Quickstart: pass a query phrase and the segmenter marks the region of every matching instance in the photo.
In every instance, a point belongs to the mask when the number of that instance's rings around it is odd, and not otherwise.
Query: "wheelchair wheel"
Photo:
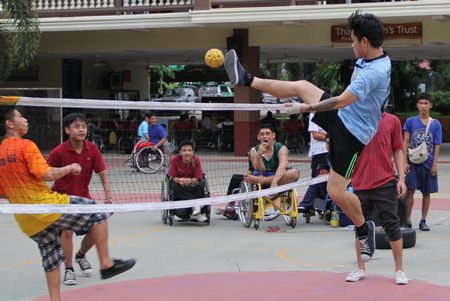
[[[252,199],[246,199],[239,201],[239,205],[238,203],[239,208],[238,212],[239,218],[241,222],[244,226],[248,228],[250,227],[254,217],[254,207],[253,203],[255,201]],[[240,190],[239,188],[240,193],[244,193],[252,191],[251,190],[251,185],[247,183],[243,182],[240,185]]]
[[[104,151],[104,147],[105,148],[104,144],[100,136],[98,135],[94,135],[92,139],[92,142],[97,146],[101,153],[105,152]]]
[[[284,206],[284,210],[289,213],[292,211],[291,197],[293,197],[295,202],[296,202],[297,198],[297,193],[296,189],[292,189],[291,191],[287,192],[285,197],[286,199],[282,202],[282,206]],[[293,228],[297,227],[296,226],[297,219],[292,217],[288,214],[284,214],[283,217],[285,221],[286,225],[290,226]]]
[[[165,202],[169,201],[168,192],[168,183],[167,178],[165,178],[162,183],[161,192],[161,202]],[[161,210],[161,215],[162,221],[164,224],[168,224],[167,223],[169,212],[169,210]]]
[[[304,213],[305,221],[306,223],[310,223],[311,214],[309,211]]]
[[[254,225],[254,229],[257,230],[258,230],[260,225],[260,221],[259,220],[255,220]]]
[[[326,210],[323,214],[323,218],[324,222],[328,225],[330,225],[331,219],[331,210]]]
[[[150,146],[143,148],[139,150],[135,157],[135,164],[139,170],[145,173],[149,174],[154,173],[161,169],[164,163],[164,157],[160,149],[153,150]]]

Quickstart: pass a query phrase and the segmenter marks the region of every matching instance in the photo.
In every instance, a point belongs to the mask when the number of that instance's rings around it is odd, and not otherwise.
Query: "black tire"
[[[257,230],[258,230],[260,225],[260,221],[259,220],[255,220],[254,225],[254,229]]]
[[[240,201],[239,202],[238,204],[239,208],[238,213],[240,221],[245,227],[249,228],[254,218],[254,208],[253,204],[254,200],[252,199],[245,199]],[[244,193],[252,191],[251,190],[251,185],[247,183],[243,182],[242,182],[239,189],[240,193]]]
[[[162,183],[161,192],[161,202],[165,202],[169,201],[168,196],[168,179],[164,179]],[[163,223],[166,224],[167,224],[168,217],[169,213],[169,210],[161,210],[161,218]]]
[[[324,222],[328,225],[330,225],[331,219],[331,210],[326,210],[323,214],[323,218]]]
[[[310,223],[311,213],[310,212],[306,212],[304,216],[305,218],[306,223]]]
[[[290,226],[294,229],[296,228],[297,222],[297,218],[293,218],[292,217]]]
[[[160,149],[153,150],[151,147],[147,146],[148,147],[144,147],[138,151],[135,157],[135,164],[140,171],[147,174],[151,174],[156,172],[160,170],[164,163],[164,156]]]
[[[415,229],[409,228],[403,228],[402,226],[401,230],[403,241],[403,248],[411,248],[415,246],[416,242],[416,233]],[[384,230],[380,229],[376,229],[375,237],[376,245],[376,249],[391,249],[388,236],[385,234]]]

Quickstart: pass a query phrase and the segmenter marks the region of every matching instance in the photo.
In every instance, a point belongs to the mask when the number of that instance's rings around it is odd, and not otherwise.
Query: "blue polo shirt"
[[[357,97],[357,100],[351,104],[339,110],[338,114],[343,123],[350,132],[363,144],[367,145],[376,133],[381,117],[383,111],[388,102],[390,90],[391,61],[385,52],[383,55],[371,60],[358,59],[355,65],[350,85],[346,88]]]
[[[152,141],[155,145],[156,144],[162,139],[167,137],[167,133],[164,128],[159,124],[155,124],[157,125],[149,125],[148,128],[148,133],[151,143]]]

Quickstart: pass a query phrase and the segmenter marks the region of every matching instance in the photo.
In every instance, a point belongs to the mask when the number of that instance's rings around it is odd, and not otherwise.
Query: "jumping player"
[[[234,50],[230,50],[225,57],[225,67],[231,82],[235,86],[248,86],[279,98],[300,97],[305,103],[289,103],[285,105],[287,114],[295,114],[307,112],[316,112],[313,121],[321,127],[330,135],[330,155],[332,167],[327,185],[327,189],[331,197],[353,222],[356,226],[356,234],[359,239],[362,257],[366,262],[373,256],[375,249],[374,224],[372,221],[365,222],[358,197],[346,189],[349,180],[358,157],[365,145],[369,143],[376,131],[389,95],[391,64],[390,59],[381,47],[384,39],[384,27],[380,19],[373,15],[357,11],[348,18],[348,25],[351,30],[352,46],[357,60],[350,84],[340,96],[332,97],[313,84],[303,80],[293,82],[258,78],[247,72],[240,63]]]

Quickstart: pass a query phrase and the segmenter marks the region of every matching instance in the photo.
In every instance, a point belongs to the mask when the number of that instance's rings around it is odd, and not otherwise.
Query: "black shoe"
[[[135,259],[123,260],[115,259],[113,260],[114,264],[112,267],[105,269],[101,269],[101,279],[109,279],[130,269],[135,265],[136,261]]]
[[[368,230],[368,234],[367,237],[360,237],[359,239],[360,243],[360,247],[361,257],[364,262],[367,262],[372,258],[376,248],[375,233],[375,224],[374,222],[369,220],[370,221],[366,221],[367,226]]]

